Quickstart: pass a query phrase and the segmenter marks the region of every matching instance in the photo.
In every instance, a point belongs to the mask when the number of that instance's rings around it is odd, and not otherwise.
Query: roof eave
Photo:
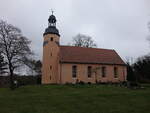
[[[64,61],[60,61],[60,63],[71,64],[95,64],[108,65],[115,65],[126,66],[126,64],[122,64],[112,63],[101,63],[89,62],[76,62]]]

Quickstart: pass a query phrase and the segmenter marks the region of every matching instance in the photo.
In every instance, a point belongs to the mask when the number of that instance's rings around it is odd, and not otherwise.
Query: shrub
[[[68,82],[66,82],[65,85],[72,85],[72,83]]]
[[[83,81],[79,81],[78,84],[83,85],[86,83]]]
[[[88,84],[91,84],[91,82],[88,82]]]

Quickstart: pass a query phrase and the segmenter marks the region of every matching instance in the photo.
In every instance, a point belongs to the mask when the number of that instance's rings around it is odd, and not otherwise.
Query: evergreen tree
[[[145,81],[150,81],[150,56],[148,55],[146,55],[146,56],[138,58],[138,60],[134,63],[133,68],[135,72],[138,77],[139,80],[141,81],[145,80],[143,81],[147,80]]]
[[[134,71],[133,72],[133,68],[128,62],[127,65],[127,80],[129,81],[133,81],[131,82],[135,81],[134,82],[136,81],[136,77]]]

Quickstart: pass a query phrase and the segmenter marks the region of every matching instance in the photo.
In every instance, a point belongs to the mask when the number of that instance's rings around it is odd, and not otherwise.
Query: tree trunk
[[[9,80],[10,84],[10,89],[13,90],[14,90],[15,86],[14,88],[14,82],[13,75],[14,77],[12,66],[11,62],[9,65],[10,77],[10,82]]]

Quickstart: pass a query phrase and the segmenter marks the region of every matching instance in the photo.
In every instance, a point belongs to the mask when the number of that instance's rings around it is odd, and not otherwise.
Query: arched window
[[[75,78],[76,78],[77,74],[77,66],[75,65],[73,66],[72,67],[72,77]]]
[[[116,67],[114,67],[114,78],[118,78],[118,68]]]
[[[53,37],[52,36],[50,40],[53,41]]]
[[[87,68],[87,74],[89,78],[91,77],[92,73],[92,68],[93,67],[89,66]]]
[[[106,67],[102,67],[101,71],[102,73],[102,77],[106,77]]]
[[[50,66],[50,71],[52,68],[52,66]]]

